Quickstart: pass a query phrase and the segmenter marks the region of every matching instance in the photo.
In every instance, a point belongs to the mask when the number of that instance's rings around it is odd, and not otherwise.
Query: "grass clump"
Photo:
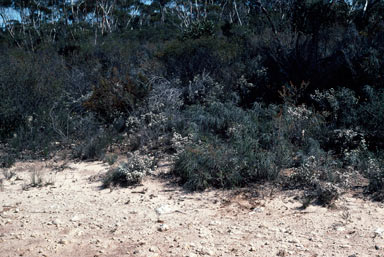
[[[8,169],[3,169],[2,171],[3,175],[6,180],[9,180],[17,174],[13,171],[9,171]]]

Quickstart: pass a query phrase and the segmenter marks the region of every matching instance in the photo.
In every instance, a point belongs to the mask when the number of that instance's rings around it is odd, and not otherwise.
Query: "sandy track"
[[[142,185],[134,188],[121,188],[101,190],[97,176],[106,172],[108,166],[100,162],[82,163],[70,163],[68,168],[61,171],[54,171],[52,165],[42,162],[19,163],[12,169],[16,172],[18,179],[4,180],[3,189],[0,193],[0,256],[159,256],[329,256],[384,256],[384,208],[382,204],[345,194],[336,203],[337,209],[328,209],[318,206],[311,206],[304,210],[299,210],[300,202],[293,199],[297,192],[275,192],[271,198],[268,192],[251,198],[244,193],[214,190],[207,192],[189,194],[158,176],[151,176],[145,179]],[[30,182],[30,173],[34,170],[42,170],[46,179],[54,181],[54,185],[38,188],[21,189]],[[164,166],[157,171],[158,174],[167,172],[170,167]]]

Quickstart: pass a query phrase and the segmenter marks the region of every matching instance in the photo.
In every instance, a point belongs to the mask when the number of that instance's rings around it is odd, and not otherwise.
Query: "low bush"
[[[204,105],[192,105],[184,111],[185,124],[188,120],[188,127],[184,127],[183,134],[192,134],[192,142],[188,143],[184,151],[178,154],[173,171],[175,175],[181,178],[180,182],[189,189],[196,190],[202,190],[209,187],[215,187],[224,188],[240,186],[263,180],[273,180],[278,178],[281,169],[293,167],[295,158],[300,162],[299,157],[311,154],[321,155],[323,153],[319,143],[326,132],[321,132],[323,124],[320,117],[305,107],[295,107],[287,105],[277,106],[272,105],[268,106],[257,104],[251,110],[245,110],[230,103],[211,102]]]
[[[378,160],[371,157],[367,159],[367,171],[369,179],[368,192],[373,195],[374,199],[376,200],[383,201],[384,199],[384,164],[382,160]]]
[[[227,145],[216,145],[204,144],[200,146],[198,145],[188,146],[183,152],[179,154],[174,166],[173,173],[180,178],[180,182],[188,189],[193,191],[196,190],[203,190],[209,187],[228,188],[245,185],[245,179],[241,174],[239,165],[240,161],[233,149],[228,148]]]
[[[108,171],[103,180],[102,188],[107,188],[111,186],[121,186],[125,187],[134,185],[140,183],[144,176],[145,176],[151,172],[152,164],[153,166],[152,160],[143,156],[140,156],[135,152],[128,160],[127,162],[122,162],[119,166]]]

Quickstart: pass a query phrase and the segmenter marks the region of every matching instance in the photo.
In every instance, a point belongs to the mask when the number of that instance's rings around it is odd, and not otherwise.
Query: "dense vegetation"
[[[317,188],[324,182],[339,183],[352,170],[358,170],[371,181],[368,190],[380,194],[384,189],[383,149],[384,143],[384,0],[324,1],[320,0],[258,1],[228,0],[165,1],[109,0],[86,1],[18,0],[0,2],[0,15],[3,27],[0,31],[0,139],[7,152],[1,156],[2,166],[11,165],[13,158],[50,157],[55,151],[70,149],[73,158],[88,159],[102,158],[109,146],[118,145],[125,151],[144,151],[175,156],[174,173],[185,186],[193,190],[200,190],[210,187],[235,187],[261,181],[280,179],[282,170],[294,169],[296,174],[288,184]]]

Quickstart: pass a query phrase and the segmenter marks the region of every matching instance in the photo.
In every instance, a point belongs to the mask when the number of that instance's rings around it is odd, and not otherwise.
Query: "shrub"
[[[183,34],[183,38],[188,39],[186,38],[197,39],[202,37],[206,37],[213,36],[215,31],[214,23],[211,21],[206,20],[202,21],[198,21],[194,22],[188,27],[184,29]]]
[[[384,89],[377,90],[368,86],[364,86],[364,94],[365,100],[359,106],[358,114],[359,116],[358,123],[364,130],[366,137],[368,146],[372,151],[376,151],[376,148],[380,149],[384,149],[384,126],[381,125],[384,124]]]
[[[127,118],[125,123],[127,130],[131,137],[131,142],[137,147],[145,145],[155,147],[155,145],[162,144],[163,139],[169,137],[174,123],[180,118],[179,115],[180,110],[183,104],[182,91],[180,88],[180,81],[176,79],[169,81],[160,77],[155,77],[150,80],[149,85],[151,89],[146,98],[137,109]]]
[[[157,56],[164,65],[166,69],[166,74],[167,78],[175,77],[180,78],[183,83],[187,83],[193,80],[196,74],[201,74],[205,72],[209,73],[214,79],[225,78],[234,71],[230,69],[236,67],[231,67],[234,61],[238,57],[242,50],[241,46],[230,42],[222,38],[209,38],[203,37],[198,39],[175,40],[168,42],[164,45],[163,49],[158,52]]]
[[[354,91],[346,88],[331,89],[321,92],[317,89],[311,97],[319,106],[325,116],[328,116],[330,122],[335,126],[339,128],[347,128],[357,124],[358,114],[358,99]]]
[[[0,97],[2,100],[0,103],[0,140],[8,138],[19,129],[29,125],[30,118],[33,118],[34,126],[38,122],[40,127],[44,121],[48,119],[48,109],[63,95],[64,84],[66,69],[62,63],[59,56],[47,52],[31,53],[27,53],[13,50],[6,53],[1,53],[0,64]]]
[[[112,121],[121,114],[126,114],[132,112],[135,108],[138,102],[141,101],[147,92],[146,85],[138,82],[133,82],[131,78],[127,77],[123,82],[117,78],[107,79],[101,79],[98,85],[93,90],[89,98],[84,103],[84,107],[95,113],[106,122],[110,122]]]
[[[188,143],[184,152],[179,153],[174,166],[173,173],[181,178],[181,182],[188,188],[194,190],[202,190],[210,186],[226,188],[240,186],[263,180],[273,180],[277,178],[282,168],[290,167],[296,151],[303,143],[299,143],[294,140],[295,125],[304,130],[309,130],[305,136],[298,133],[300,137],[306,137],[313,136],[312,132],[319,129],[310,126],[318,126],[318,123],[309,121],[299,123],[300,119],[316,119],[305,117],[298,117],[294,120],[288,112],[280,117],[278,112],[280,108],[272,105],[268,107],[257,105],[251,110],[245,110],[229,103],[212,102],[205,105],[193,105],[186,109],[183,115],[189,126],[184,128],[183,134],[192,134],[192,143]]]
[[[368,192],[372,194],[373,194],[374,199],[381,201],[383,201],[384,199],[384,169],[383,162],[382,160],[378,160],[371,157],[367,159],[367,171],[369,179]]]
[[[245,184],[244,178],[240,175],[239,162],[238,157],[234,151],[225,145],[204,144],[200,146],[196,145],[188,146],[185,151],[179,154],[174,165],[173,174],[180,177],[180,181],[188,190],[203,190],[209,187],[228,188],[240,186]]]
[[[9,168],[14,164],[16,160],[15,161],[15,156],[14,154],[6,153],[2,154],[4,153],[2,153],[0,157],[0,167],[3,168]]]
[[[107,146],[111,144],[112,143],[112,139],[110,135],[108,135],[108,132],[102,132],[102,131],[97,134],[88,136],[86,140],[82,140],[78,142],[73,150],[73,156],[74,158],[78,158],[82,160],[90,160],[103,159]]]
[[[105,156],[103,160],[103,162],[107,162],[109,165],[113,165],[116,161],[118,158],[119,157],[115,154],[109,154]]]
[[[128,161],[120,164],[119,166],[108,171],[103,180],[102,188],[106,188],[111,186],[115,186],[117,185],[126,187],[140,183],[144,176],[150,173],[153,164],[151,159],[141,156],[135,153],[128,159]]]

